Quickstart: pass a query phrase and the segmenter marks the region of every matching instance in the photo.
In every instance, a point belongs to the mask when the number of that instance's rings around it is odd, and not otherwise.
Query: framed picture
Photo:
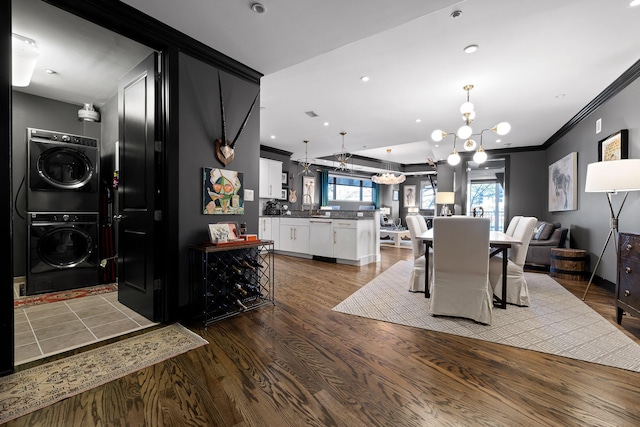
[[[399,199],[399,191],[397,190],[393,190],[393,201],[398,201]]]
[[[243,185],[243,174],[239,172],[230,170],[204,167],[203,170],[202,193],[202,213],[207,215],[214,214],[223,214],[240,215],[244,214]]]
[[[287,172],[283,172],[281,175],[281,181],[284,186],[286,186],[288,183],[288,174]]]
[[[219,224],[209,224],[208,227],[209,236],[211,243],[216,243],[225,242],[230,239],[230,231],[229,224],[225,223],[221,223]]]
[[[285,188],[281,190],[281,194],[280,199],[285,200],[287,199],[287,189]]]
[[[577,185],[576,181],[577,171],[577,152],[572,152],[549,166],[549,183],[548,206],[550,212],[576,210],[577,208]]]
[[[415,207],[416,205],[416,186],[414,185],[405,185],[404,188],[404,207]]]
[[[221,221],[223,222],[218,222],[217,225],[224,224],[228,226],[229,235],[228,240],[237,240],[239,237],[240,233],[239,229],[238,224],[237,222]]]
[[[311,176],[303,176],[303,186],[302,205],[313,205],[313,199],[315,192],[315,177]]]
[[[623,129],[598,142],[598,161],[607,161],[624,159],[628,158],[628,129]]]

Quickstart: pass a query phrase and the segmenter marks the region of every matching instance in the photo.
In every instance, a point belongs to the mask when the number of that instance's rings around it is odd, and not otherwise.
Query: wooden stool
[[[585,280],[588,273],[588,264],[589,258],[585,250],[566,248],[551,248],[551,257],[550,276],[562,279],[581,281]]]

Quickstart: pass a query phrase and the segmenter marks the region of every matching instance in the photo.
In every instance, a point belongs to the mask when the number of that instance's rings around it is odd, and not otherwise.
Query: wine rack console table
[[[221,245],[189,245],[189,275],[191,300],[200,311],[195,315],[207,326],[212,323],[266,305],[274,305],[274,260],[273,241],[261,240]]]

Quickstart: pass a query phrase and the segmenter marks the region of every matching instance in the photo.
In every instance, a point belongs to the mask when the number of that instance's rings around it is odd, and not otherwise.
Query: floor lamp
[[[618,219],[628,195],[629,191],[640,191],[640,159],[625,159],[623,160],[603,161],[589,164],[586,175],[585,192],[602,192],[606,193],[608,203],[610,211],[610,229],[606,240],[588,283],[582,299],[585,299],[598,267],[611,238],[613,235],[615,245],[616,255],[618,251],[617,239],[618,227]],[[612,202],[612,195],[618,192],[626,192],[617,214],[614,213]]]

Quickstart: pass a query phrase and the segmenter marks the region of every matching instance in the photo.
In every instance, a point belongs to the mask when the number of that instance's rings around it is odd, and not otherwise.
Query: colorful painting
[[[598,161],[606,161],[626,159],[628,158],[628,129],[623,129],[598,142]]]
[[[212,214],[239,215],[244,214],[243,183],[243,173],[230,170],[214,168],[203,168],[203,208],[202,213],[207,215]]]
[[[565,211],[577,209],[577,188],[576,184],[577,168],[577,152],[572,152],[549,166],[549,198],[548,203],[549,207],[549,211]]]

